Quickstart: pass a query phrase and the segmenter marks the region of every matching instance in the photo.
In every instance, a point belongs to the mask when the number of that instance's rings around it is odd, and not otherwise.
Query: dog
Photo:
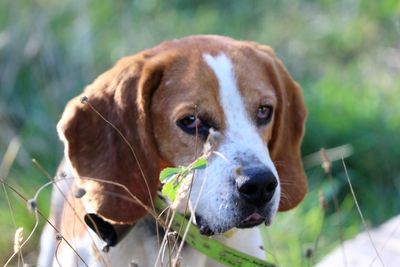
[[[292,209],[302,200],[307,190],[307,182],[301,160],[300,147],[307,113],[301,90],[270,47],[249,41],[239,41],[223,36],[203,35],[168,41],[135,55],[123,58],[84,89],[83,93],[68,102],[56,129],[65,147],[65,157],[57,173],[52,197],[50,221],[57,230],[48,225],[43,229],[38,266],[45,266],[130,266],[155,266],[158,248],[155,223],[148,210],[160,189],[159,173],[164,167],[186,166],[203,153],[212,133],[217,134],[205,169],[197,170],[191,187],[190,202],[196,204],[195,221],[201,234],[215,237],[226,244],[257,257],[264,258],[264,252],[259,248],[262,242],[258,227],[261,223],[271,224],[276,212]],[[216,262],[188,246],[183,246],[181,266],[219,266]],[[220,235],[234,228],[238,228],[231,237]]]

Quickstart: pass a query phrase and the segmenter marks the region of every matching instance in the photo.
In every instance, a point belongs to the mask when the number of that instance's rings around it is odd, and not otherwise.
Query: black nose
[[[256,206],[264,205],[271,200],[272,197],[278,184],[277,180],[273,173],[269,169],[265,168],[250,168],[246,169],[242,169],[242,175],[236,179],[237,188],[240,195],[244,200],[251,204],[258,205]]]

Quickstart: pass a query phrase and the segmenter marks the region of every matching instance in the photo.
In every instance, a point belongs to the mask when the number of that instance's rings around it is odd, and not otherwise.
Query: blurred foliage
[[[211,33],[252,40],[271,45],[303,88],[309,111],[303,154],[307,155],[325,147],[329,148],[345,144],[352,145],[354,153],[345,160],[362,209],[370,224],[374,225],[400,212],[400,140],[399,136],[400,124],[400,2],[396,0],[364,1],[359,0],[253,1],[172,0],[100,1],[73,0],[69,1],[44,0],[28,1],[0,1],[0,151],[1,157],[13,136],[18,135],[23,145],[7,181],[28,197],[32,197],[36,189],[46,181],[45,176],[31,164],[31,159],[35,158],[53,174],[62,156],[62,147],[56,135],[55,126],[67,100],[80,92],[82,88],[121,57],[155,45],[163,40],[182,37],[187,35]],[[338,229],[332,202],[332,195],[338,194],[341,209],[343,234],[347,239],[362,230],[360,220],[350,196],[342,164],[339,160],[333,163],[334,188],[330,185],[320,166],[306,166],[310,184],[310,192],[301,206],[296,210],[278,215],[277,221],[266,234],[272,245],[266,249],[281,266],[307,266],[310,261],[314,262],[338,243]],[[0,194],[0,263],[11,254],[14,227],[5,201],[4,194]],[[9,191],[17,225],[25,228],[25,233],[34,226],[33,216],[28,213],[22,201]],[[321,228],[318,251],[314,252],[316,258],[307,260],[303,253],[314,243]],[[320,189],[324,192],[330,207],[322,214],[318,199]],[[49,188],[40,199],[39,207],[48,211]],[[37,241],[33,240],[25,250],[35,256]]]

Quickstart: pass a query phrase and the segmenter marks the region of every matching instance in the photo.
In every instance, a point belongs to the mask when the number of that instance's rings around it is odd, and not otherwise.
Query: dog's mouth
[[[266,218],[258,213],[257,212],[253,212],[253,213],[243,220],[241,221],[237,227],[238,228],[250,228],[258,225],[266,221]]]
[[[262,224],[260,223],[264,223],[267,225],[271,224],[269,222],[270,220],[264,216],[260,215],[258,212],[254,212],[241,221],[234,227],[239,228],[250,228]],[[208,222],[198,215],[196,215],[196,221],[199,231],[202,235],[211,236],[217,233],[222,233],[230,229],[213,229],[209,226]]]

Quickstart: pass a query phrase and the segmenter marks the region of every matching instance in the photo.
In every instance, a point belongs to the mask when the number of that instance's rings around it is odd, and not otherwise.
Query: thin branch
[[[322,167],[325,173],[328,177],[330,187],[331,187],[336,218],[337,220],[340,244],[342,254],[343,258],[343,262],[344,266],[347,266],[347,262],[346,255],[343,243],[344,243],[341,214],[339,205],[338,200],[336,195],[333,181],[333,177],[331,169],[331,161],[324,147],[320,151],[320,155],[322,162]]]
[[[349,186],[350,190],[356,206],[361,219],[366,232],[368,236],[372,246],[375,251],[376,255],[383,266],[385,266],[385,265],[376,247],[369,230],[367,225],[360,207],[358,202],[353,188],[350,179],[344,159],[343,157],[342,160],[342,161],[346,176]]]
[[[36,211],[38,215],[48,223],[56,232],[58,234],[64,239],[66,243],[73,251],[84,264],[85,266],[89,267],[89,266],[86,262],[80,255],[73,247],[68,241],[68,240],[64,238],[60,232],[44,215],[37,206],[36,209]],[[26,198],[14,188],[10,185],[4,181],[1,181],[2,183],[10,189],[22,199],[27,203],[28,203],[28,199]]]
[[[32,163],[47,177],[50,181],[43,185],[37,191],[34,198],[36,200],[39,194],[46,186],[50,185],[54,185],[62,196],[64,200],[71,209],[76,217],[82,225],[86,225],[82,219],[77,213],[74,206],[69,200],[68,198],[63,191],[59,186],[58,183],[64,181],[69,180],[68,178],[62,178],[57,180],[52,177],[47,171],[36,159],[32,159]],[[105,266],[109,266],[108,262],[107,262],[97,245],[94,246],[96,254],[100,257],[100,258],[103,262]],[[95,242],[91,232],[87,230],[86,230],[93,244],[95,244]],[[70,180],[75,180],[74,179],[74,178],[70,178]]]

